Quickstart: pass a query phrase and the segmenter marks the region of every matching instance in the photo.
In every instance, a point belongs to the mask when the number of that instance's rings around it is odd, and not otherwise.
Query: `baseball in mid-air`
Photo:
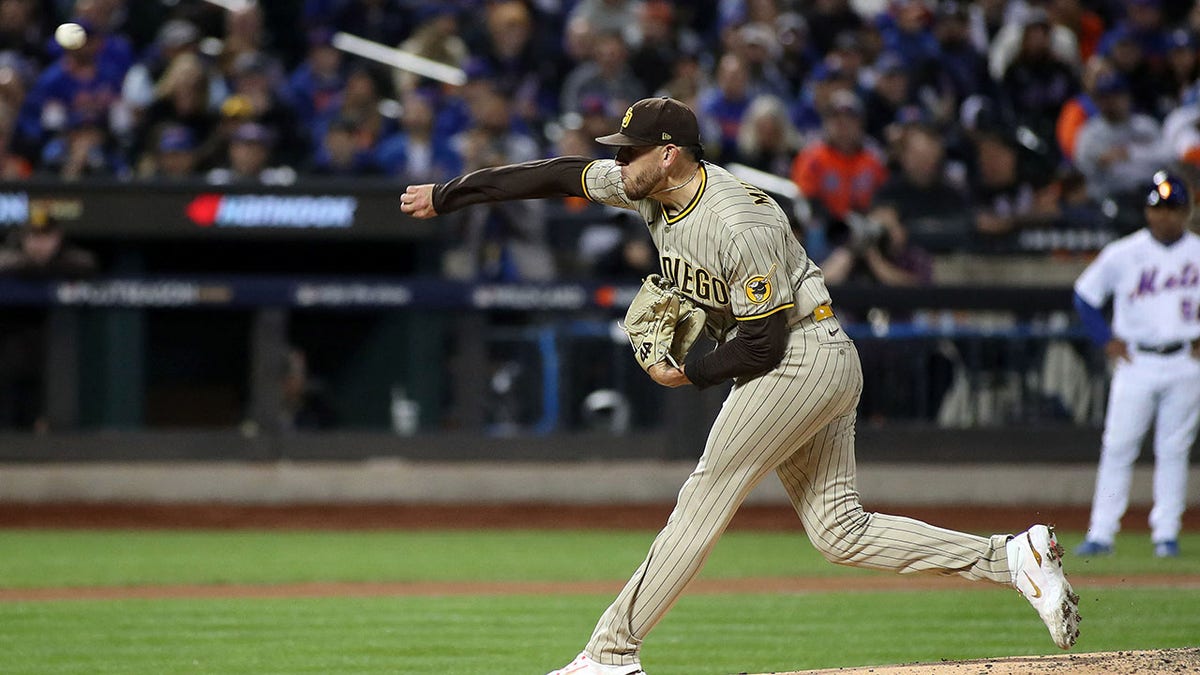
[[[85,29],[77,23],[68,22],[59,25],[55,32],[54,36],[57,43],[65,49],[70,50],[78,49],[85,44],[87,37]]]

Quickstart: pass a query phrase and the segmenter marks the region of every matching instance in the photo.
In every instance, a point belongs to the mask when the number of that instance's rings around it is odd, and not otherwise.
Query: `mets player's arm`
[[[418,218],[429,218],[480,203],[549,197],[586,196],[582,180],[583,171],[592,160],[582,157],[560,157],[551,159],[481,169],[456,178],[446,183],[408,186],[401,198],[401,211]]]
[[[1106,247],[1097,258],[1084,271],[1076,281],[1074,288],[1074,305],[1091,339],[1102,348],[1109,359],[1129,359],[1127,343],[1114,336],[1100,309],[1114,292],[1119,269],[1119,263],[1112,247]]]
[[[1085,329],[1094,343],[1101,347],[1109,358],[1123,358],[1128,360],[1128,348],[1124,341],[1114,338],[1110,328],[1100,308],[1094,306],[1077,293],[1074,294],[1074,306],[1081,319]]]

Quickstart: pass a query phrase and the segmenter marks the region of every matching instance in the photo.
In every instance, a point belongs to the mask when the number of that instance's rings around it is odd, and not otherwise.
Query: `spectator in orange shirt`
[[[833,242],[842,237],[845,231],[844,220],[850,212],[865,213],[871,205],[875,192],[887,180],[888,174],[882,153],[869,143],[864,130],[863,107],[857,95],[846,89],[834,93],[823,116],[823,138],[800,151],[792,162],[791,177],[811,204],[814,217],[807,227],[805,246],[813,260],[822,260]]]
[[[1101,73],[1112,72],[1111,64],[1102,57],[1093,57],[1086,62],[1081,78],[1082,91],[1063,104],[1056,122],[1056,137],[1060,150],[1068,161],[1074,162],[1075,143],[1080,130],[1088,120],[1098,113],[1098,107],[1094,99],[1096,81]]]

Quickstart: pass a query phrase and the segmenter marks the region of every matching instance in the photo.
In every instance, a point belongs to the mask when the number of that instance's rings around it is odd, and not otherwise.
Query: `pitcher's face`
[[[644,199],[657,190],[666,177],[666,168],[660,160],[665,146],[622,146],[617,153],[615,159],[621,171],[622,183],[627,197],[632,200]]]

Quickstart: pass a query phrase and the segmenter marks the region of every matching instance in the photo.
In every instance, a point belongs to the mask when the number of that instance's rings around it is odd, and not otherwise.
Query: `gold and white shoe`
[[[1074,645],[1079,634],[1078,626],[1081,619],[1078,608],[1079,596],[1075,594],[1063,571],[1062,561],[1063,549],[1056,539],[1052,529],[1044,525],[1037,525],[1015,536],[1006,544],[1013,585],[1030,603],[1042,618],[1056,644],[1063,649],[1069,649]]]

